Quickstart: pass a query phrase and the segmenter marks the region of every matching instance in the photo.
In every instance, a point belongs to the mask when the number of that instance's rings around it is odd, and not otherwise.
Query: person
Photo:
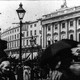
[[[13,72],[11,71],[10,70],[10,59],[9,59],[7,54],[4,52],[4,48],[0,48],[1,49],[0,52],[0,71],[1,75],[0,73],[0,78],[1,80],[3,76],[4,77],[6,78],[6,77],[10,79],[8,80],[15,80],[15,76]]]
[[[80,80],[80,55],[79,57],[80,53],[80,46],[76,46],[78,47],[75,47],[70,50],[71,49],[67,50],[64,49],[63,52],[69,54],[67,55],[64,54],[62,57],[62,54],[59,61],[58,61],[56,66],[54,70],[53,68],[52,76],[51,79],[54,80]],[[69,56],[70,55],[72,56]]]

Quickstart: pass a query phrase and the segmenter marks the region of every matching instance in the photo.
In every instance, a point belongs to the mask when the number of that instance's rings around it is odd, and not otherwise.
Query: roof
[[[69,8],[71,7],[67,7],[61,8],[49,14],[43,15],[43,19],[42,17],[43,20],[46,19],[53,17],[57,17],[58,16],[67,14],[75,12],[80,11],[80,6],[77,6],[73,7]]]

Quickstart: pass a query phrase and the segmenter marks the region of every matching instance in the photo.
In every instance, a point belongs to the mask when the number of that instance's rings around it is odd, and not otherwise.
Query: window
[[[36,27],[36,24],[34,24],[34,27]]]
[[[62,28],[65,28],[65,23],[62,23]]]
[[[13,47],[13,41],[12,43],[12,49]]]
[[[18,33],[19,29],[19,27],[17,30]]]
[[[10,50],[10,42],[8,46],[9,48]]]
[[[55,24],[55,29],[58,29],[58,24]]]
[[[8,40],[9,42],[9,38],[8,36]]]
[[[15,31],[16,33],[16,28]]]
[[[30,32],[30,36],[32,36],[32,29]]]
[[[23,47],[25,44],[25,39],[23,39]]]
[[[28,40],[26,40],[26,45],[28,45]]]
[[[25,26],[27,31],[28,28],[28,25]]]
[[[32,28],[32,25],[29,26]]]
[[[16,46],[18,47],[18,39],[16,42]]]
[[[78,24],[80,25],[80,20],[78,20]]]
[[[16,41],[13,43],[15,43],[14,45],[16,48]]]
[[[14,40],[13,42],[13,49],[14,47]]]
[[[48,31],[52,30],[51,29],[50,25],[49,27],[48,25]]]
[[[16,40],[16,36],[15,34],[15,38]]]
[[[56,43],[58,40],[55,40]]]
[[[11,41],[10,43],[10,50],[11,48]]]
[[[10,48],[12,48],[12,42],[10,42]]]
[[[11,41],[11,37],[10,35],[10,39]]]
[[[25,32],[23,32],[22,35],[22,37],[25,37]]]
[[[36,37],[34,43],[36,44]]]
[[[73,39],[73,35],[71,33],[70,38],[72,41]]]
[[[28,30],[26,34],[28,37]]]
[[[18,40],[18,44],[17,42],[18,48],[20,45],[20,40]]]
[[[19,34],[17,34],[17,39],[19,39]]]
[[[48,40],[48,47],[51,43],[50,40],[49,42]]]
[[[34,35],[36,35],[36,30],[34,30]]]
[[[70,26],[73,26],[73,21],[70,21]]]
[[[16,48],[17,46],[17,41],[15,42],[16,44]]]
[[[18,39],[17,41],[17,48],[18,46]]]

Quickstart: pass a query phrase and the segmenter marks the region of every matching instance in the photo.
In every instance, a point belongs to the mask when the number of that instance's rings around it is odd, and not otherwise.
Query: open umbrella
[[[40,66],[43,67],[47,65],[49,65],[50,68],[54,69],[56,65],[60,60],[63,65],[61,66],[65,65],[66,68],[70,63],[72,59],[73,55],[71,52],[71,48],[78,47],[76,46],[80,43],[79,42],[68,39],[64,39],[62,40],[61,40],[51,45],[47,48],[45,50],[42,54],[41,58],[40,59]]]

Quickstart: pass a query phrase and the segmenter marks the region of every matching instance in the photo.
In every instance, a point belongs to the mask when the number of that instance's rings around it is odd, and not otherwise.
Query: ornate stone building
[[[34,57],[36,55],[37,49],[38,48],[41,46],[42,42],[41,27],[42,27],[41,24],[41,19],[38,19],[38,20],[31,22],[27,22],[23,23],[22,28],[22,54],[23,54],[22,58],[27,57],[31,52],[30,53],[31,47],[31,46],[30,42],[32,35],[35,40],[35,46],[34,44],[35,49],[33,55],[34,53]],[[1,39],[6,40],[8,42],[7,44],[7,48],[6,51],[5,49],[6,53],[11,54],[14,56],[19,57],[19,52],[20,50],[19,51],[20,43],[20,28],[19,24],[17,25],[16,23],[16,26],[11,28],[6,29],[5,31],[1,33]],[[18,55],[16,55],[17,53]]]
[[[44,15],[42,19],[42,47],[45,48],[49,45],[55,42],[65,38],[66,40],[66,38],[71,39],[78,41],[80,41],[80,6],[73,7],[69,8],[66,6],[67,7],[63,6],[65,7],[61,7],[61,9],[57,10],[54,12],[50,14]]]

